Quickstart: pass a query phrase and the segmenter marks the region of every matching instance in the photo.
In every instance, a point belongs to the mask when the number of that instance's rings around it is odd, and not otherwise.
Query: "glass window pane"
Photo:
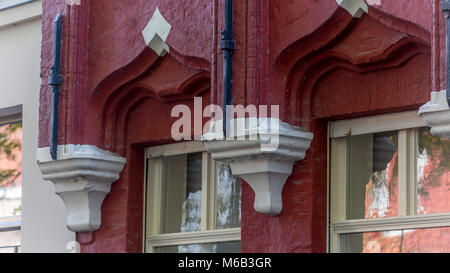
[[[8,217],[21,215],[22,177],[22,153],[21,149],[22,145],[22,126],[20,122],[16,124],[12,124],[0,126],[0,217]]]
[[[419,131],[417,165],[417,177],[418,203],[417,214],[426,214],[450,212],[450,140],[433,136],[430,132],[429,128],[421,128]]]
[[[388,133],[371,134],[348,137],[348,155],[349,157],[347,175],[347,219],[360,219],[389,217],[398,215],[398,132],[390,132]]]
[[[201,231],[201,201],[202,195],[201,191],[202,179],[202,153],[196,153],[187,155],[173,156],[164,158],[164,173],[162,181],[161,217],[162,223],[161,233],[171,233]]]
[[[444,228],[424,229],[389,231],[383,232],[361,233],[357,234],[341,235],[341,252],[350,253],[450,253],[450,227]]]
[[[178,246],[162,247],[158,247],[154,249],[156,253],[241,253],[241,242],[237,241],[235,242],[226,242],[207,244],[202,244],[184,245]]]
[[[217,204],[217,214],[216,227],[217,229],[236,228],[241,226],[241,180],[238,178],[232,175],[231,170],[228,164],[217,163],[217,198],[216,196]]]

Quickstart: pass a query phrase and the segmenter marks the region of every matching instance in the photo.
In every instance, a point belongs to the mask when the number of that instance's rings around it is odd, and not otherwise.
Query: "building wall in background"
[[[66,229],[66,220],[65,207],[62,201],[54,192],[53,183],[42,180],[42,175],[36,163],[36,156],[38,133],[39,90],[41,83],[40,73],[41,39],[42,35],[41,28],[42,1],[34,1],[27,4],[0,11],[0,108],[23,105],[23,178],[22,201],[22,252],[64,252],[68,243],[76,238],[74,234]]]

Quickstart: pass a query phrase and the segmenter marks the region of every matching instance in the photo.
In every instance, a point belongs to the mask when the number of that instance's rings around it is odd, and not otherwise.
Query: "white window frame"
[[[21,231],[21,216],[13,216],[11,217],[0,217],[0,234],[4,232],[8,232]],[[7,246],[3,245],[0,245],[0,251],[6,249],[13,249],[14,254],[15,253],[19,253],[21,248],[21,247],[20,243],[19,245],[11,245]]]
[[[328,133],[329,137],[328,153],[330,157],[328,171],[328,214],[328,252],[340,252],[341,246],[341,236],[347,234],[415,229],[450,227],[450,213],[445,213],[421,215],[417,215],[416,209],[417,205],[416,172],[415,174],[417,154],[409,154],[416,153],[418,128],[427,126],[418,115],[415,111],[338,121],[329,123]],[[399,144],[398,148],[399,160],[399,203],[398,216],[374,219],[346,220],[346,168],[348,157],[345,136],[351,136],[378,133],[398,130]]]
[[[146,179],[144,193],[144,206],[145,210],[144,217],[144,251],[153,253],[157,247],[164,247],[186,245],[216,243],[241,241],[241,228],[235,228],[216,230],[215,213],[216,215],[216,183],[210,183],[216,180],[216,167],[212,165],[211,155],[206,150],[202,142],[194,141],[166,145],[147,148],[145,152],[146,161],[145,168]],[[202,195],[201,218],[201,231],[167,234],[155,234],[149,235],[151,230],[157,230],[157,227],[147,227],[147,218],[150,217],[160,219],[159,213],[161,209],[155,208],[152,215],[148,210],[148,204],[145,202],[152,197],[154,204],[160,204],[161,195],[159,191],[153,191],[151,197],[147,194],[149,179],[148,175],[150,175],[147,169],[151,160],[155,160],[156,165],[158,161],[164,157],[196,153],[202,153]],[[161,180],[156,177],[155,180]],[[155,171],[154,175],[158,175]]]
[[[23,109],[22,105],[18,105],[4,108],[0,108],[0,126],[20,122],[22,122],[22,113]]]

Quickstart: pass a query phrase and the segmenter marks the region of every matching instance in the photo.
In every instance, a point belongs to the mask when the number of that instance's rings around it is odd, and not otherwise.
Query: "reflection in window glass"
[[[21,149],[22,145],[22,126],[20,122],[16,124],[5,125],[0,127],[0,217],[9,217],[21,215],[22,177],[22,153]]]
[[[187,176],[186,193],[185,200],[183,204],[183,210],[181,232],[188,232],[197,231],[201,229],[201,203],[202,195],[201,191],[202,177],[202,153],[196,153],[187,155]]]
[[[231,170],[228,164],[217,163],[217,214],[216,229],[236,228],[241,226],[241,180],[231,174]]]
[[[398,212],[398,132],[390,132],[389,133],[371,134],[348,137],[349,165],[347,176],[347,194],[348,198],[347,205],[347,219],[354,219],[377,218],[396,216]]]
[[[201,206],[202,164],[202,153],[195,153],[186,155],[174,156],[168,157],[164,159],[165,171],[162,186],[161,215],[163,220],[162,227],[162,233],[171,233],[201,231]]]
[[[409,230],[403,230],[380,232],[365,233],[342,235],[342,246],[341,251],[348,253],[450,253],[450,228],[446,227],[446,228],[423,229]]]
[[[418,199],[417,214],[424,214],[450,212],[450,140],[433,136],[428,128],[421,128],[419,131],[417,165],[417,181]]]
[[[179,246],[161,247],[156,247],[155,250],[156,253],[240,253],[241,247],[241,242],[223,242],[221,243],[205,244],[183,245]]]

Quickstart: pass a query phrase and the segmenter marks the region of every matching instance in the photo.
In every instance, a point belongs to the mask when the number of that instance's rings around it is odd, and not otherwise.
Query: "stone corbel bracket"
[[[255,198],[254,207],[256,211],[266,215],[274,216],[280,214],[282,210],[282,191],[287,178],[291,175],[294,163],[305,158],[306,151],[309,149],[313,137],[312,133],[307,132],[276,119],[236,119],[231,121],[231,124],[245,123],[245,129],[240,133],[234,134],[231,138],[223,139],[223,134],[221,129],[222,121],[212,122],[210,132],[204,135],[203,139],[206,149],[212,156],[214,160],[229,164],[231,168],[232,174],[241,178],[247,182],[255,192]],[[231,132],[234,132],[236,127],[232,127]],[[276,126],[270,126],[270,124],[279,124]]]
[[[126,159],[110,152],[102,150],[94,146],[86,145],[71,145],[58,145],[58,156],[57,160],[52,160],[49,148],[44,148],[38,149],[37,156],[37,162],[45,180],[51,180],[55,185],[55,192],[61,197],[65,204],[67,209],[67,227],[74,232],[92,232],[98,230],[101,224],[101,206],[106,196],[110,191],[112,183],[119,179],[119,175],[126,163]]]
[[[431,127],[431,132],[433,135],[445,138],[450,139],[450,109],[449,105],[447,101],[446,90],[443,90],[439,92],[431,92],[431,101],[426,104],[419,109],[419,114],[424,120],[427,126]]]

